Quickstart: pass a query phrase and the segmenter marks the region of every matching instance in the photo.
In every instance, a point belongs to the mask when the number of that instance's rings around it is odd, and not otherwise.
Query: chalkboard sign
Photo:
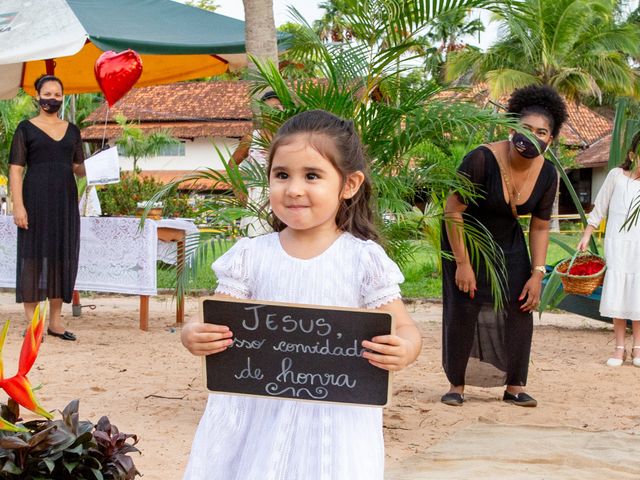
[[[203,322],[229,326],[233,334],[233,344],[223,352],[207,356],[205,360],[207,390],[214,392],[256,395],[267,397],[384,406],[388,403],[390,389],[389,372],[373,366],[363,356],[362,340],[369,340],[375,336],[389,334],[393,331],[392,314],[361,309],[343,309],[282,303],[216,299],[204,299],[202,305]]]

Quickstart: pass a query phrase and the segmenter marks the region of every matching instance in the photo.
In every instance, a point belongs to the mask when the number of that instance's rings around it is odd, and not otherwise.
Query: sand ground
[[[138,298],[129,296],[84,296],[83,305],[96,304],[96,309],[83,308],[82,317],[72,317],[70,305],[63,310],[68,327],[79,336],[75,344],[47,336],[30,377],[33,384],[43,384],[39,396],[45,408],[62,410],[69,401],[80,398],[80,417],[95,422],[104,414],[123,432],[139,434],[142,456],[134,455],[134,461],[146,480],[179,480],[186,463],[193,435],[207,397],[201,381],[201,360],[190,355],[181,345],[175,319],[174,304],[170,296],[152,297],[150,304],[150,328],[147,333],[138,329]],[[427,449],[463,427],[473,424],[482,418],[503,424],[565,425],[593,431],[623,431],[640,433],[640,369],[632,367],[628,361],[622,368],[613,369],[604,364],[613,349],[613,333],[610,324],[588,320],[572,314],[544,314],[542,321],[536,319],[528,390],[539,402],[538,408],[527,409],[501,403],[502,389],[467,388],[467,401],[462,408],[448,407],[438,402],[448,383],[441,368],[441,306],[435,302],[408,305],[424,337],[424,350],[415,364],[394,376],[394,403],[385,410],[385,440],[388,465],[393,465]],[[4,354],[6,375],[11,375],[16,367],[24,322],[21,305],[15,305],[13,293],[0,293],[0,320],[11,319],[12,324]],[[187,299],[187,316],[197,313],[198,299]]]

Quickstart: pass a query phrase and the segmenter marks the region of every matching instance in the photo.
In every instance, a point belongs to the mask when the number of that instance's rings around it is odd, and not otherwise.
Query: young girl
[[[369,205],[371,184],[362,146],[352,123],[320,110],[299,113],[281,127],[272,144],[267,166],[274,233],[250,239],[244,238],[212,265],[219,281],[216,293],[237,298],[345,307],[363,307],[391,312],[396,318],[396,334],[376,337],[361,344],[368,350],[363,356],[374,366],[396,372],[416,360],[421,347],[421,335],[403,305],[398,284],[404,280],[400,271],[375,241],[377,237]],[[195,436],[185,476],[187,480],[251,480],[255,479],[300,480],[383,479],[384,455],[381,408],[329,404],[240,396],[211,394]],[[189,323],[182,330],[182,342],[193,355],[208,355],[223,352],[232,342],[233,333],[224,325]]]
[[[591,235],[605,217],[607,221],[604,245],[607,265],[601,297],[600,308],[601,315],[613,318],[614,331],[616,342],[614,354],[607,362],[607,366],[620,367],[626,358],[625,339],[626,319],[632,319],[633,343],[631,352],[634,366],[640,367],[640,289],[640,225],[636,224],[629,229],[621,228],[629,214],[635,199],[640,195],[640,167],[638,163],[638,153],[640,145],[640,131],[632,139],[631,147],[624,162],[621,166],[610,171],[596,198],[594,209],[589,215],[588,224],[578,245],[578,249],[583,251],[588,248]]]

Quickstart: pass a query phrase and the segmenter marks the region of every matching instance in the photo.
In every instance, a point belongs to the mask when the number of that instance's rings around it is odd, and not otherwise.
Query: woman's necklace
[[[511,164],[511,160],[509,157],[509,172],[511,179],[512,189],[515,194],[516,198],[516,203],[519,203],[521,195],[522,188],[526,186],[529,180],[530,175],[533,168],[530,165],[527,170],[527,174],[525,179],[523,183],[521,184],[520,188],[516,188],[516,184],[513,176]]]

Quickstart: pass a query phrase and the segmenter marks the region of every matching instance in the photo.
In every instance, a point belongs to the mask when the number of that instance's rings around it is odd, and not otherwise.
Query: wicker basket
[[[554,271],[560,276],[563,286],[564,292],[568,294],[590,295],[598,286],[602,285],[606,268],[605,260],[599,256],[589,252],[576,252],[573,257],[565,259],[555,266]],[[602,269],[591,275],[573,275],[568,273],[572,267],[594,261],[602,265]]]

